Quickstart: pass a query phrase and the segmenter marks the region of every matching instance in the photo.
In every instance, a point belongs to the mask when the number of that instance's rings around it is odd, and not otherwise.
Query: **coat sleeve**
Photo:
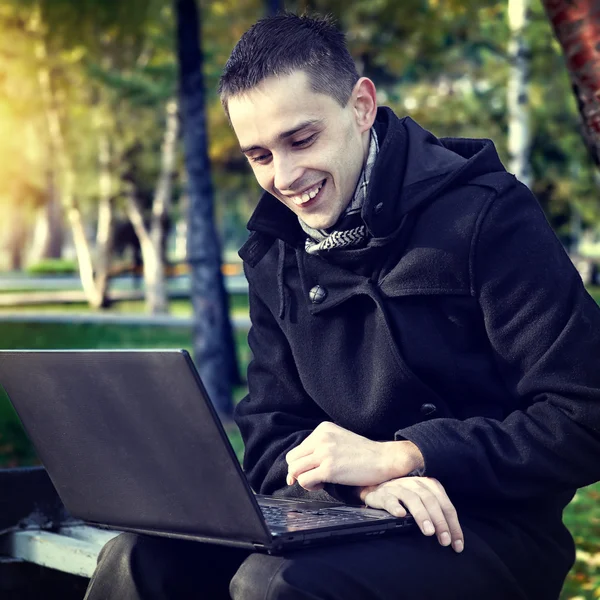
[[[477,295],[492,352],[509,394],[517,400],[516,409],[501,421],[480,417],[458,420],[442,418],[416,424],[396,432],[396,439],[409,439],[419,447],[424,457],[426,473],[440,480],[449,492],[487,497],[521,500],[567,491],[590,484],[600,478],[600,309],[586,291],[580,277],[549,225],[536,199],[524,185],[518,184],[511,192],[492,201],[481,214],[472,244],[470,263],[473,293]]]
[[[235,419],[240,429],[245,446],[244,459],[244,470],[252,488],[258,493],[286,497],[299,497],[317,500],[351,502],[355,500],[350,489],[345,486],[327,485],[324,490],[309,492],[296,483],[292,486],[286,485],[287,465],[284,457],[288,451],[300,444],[321,422],[331,420],[303,389],[287,339],[270,310],[255,291],[251,282],[249,292],[251,327],[248,338],[253,357],[248,368],[248,380],[249,394],[236,406]]]

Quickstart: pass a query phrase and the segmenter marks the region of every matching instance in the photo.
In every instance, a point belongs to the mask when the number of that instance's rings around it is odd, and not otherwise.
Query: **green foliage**
[[[176,93],[177,70],[174,52],[174,25],[171,4],[160,0],[121,2],[117,0],[4,0],[0,5],[0,60],[0,91],[0,119],[12,125],[3,142],[6,156],[15,160],[0,161],[0,182],[12,182],[4,197],[28,199],[30,203],[44,202],[44,148],[28,157],[19,141],[19,123],[26,121],[40,133],[37,137],[44,144],[46,127],[37,87],[36,60],[32,52],[28,25],[35,6],[40,5],[57,95],[70,150],[77,168],[78,199],[86,209],[85,218],[93,223],[98,192],[98,135],[102,131],[109,136],[113,155],[113,184],[118,198],[125,173],[136,178],[145,207],[151,202],[158,171],[166,100]],[[287,8],[333,14],[347,33],[349,47],[363,73],[377,82],[380,102],[412,117],[439,136],[489,137],[495,141],[503,159],[507,160],[506,88],[509,70],[507,55],[507,3],[499,0],[393,1],[289,0]],[[555,229],[567,235],[574,209],[583,217],[584,225],[593,226],[599,220],[595,172],[579,135],[577,112],[564,62],[540,3],[533,2],[527,34],[531,58],[530,99],[533,133],[532,162],[534,189]],[[216,90],[219,74],[236,40],[265,10],[264,0],[201,2],[210,156],[212,161],[216,214],[227,247],[240,246],[245,236],[244,225],[260,194],[218,100]],[[175,187],[176,198],[182,193],[182,178]],[[184,212],[175,202],[174,215]],[[19,170],[24,163],[30,165],[26,172]],[[182,175],[181,156],[177,166]]]
[[[508,160],[506,102],[509,67],[507,56],[508,34],[507,3],[498,1],[420,1],[394,2],[390,0],[343,2],[339,0],[287,1],[286,7],[293,10],[309,9],[333,14],[346,32],[350,49],[364,75],[371,77],[378,86],[380,104],[390,105],[400,115],[409,115],[438,136],[486,137],[494,140],[504,162]],[[578,116],[563,58],[540,3],[535,1],[531,6],[527,37],[531,55],[530,99],[533,140],[531,159],[534,176],[533,188],[558,234],[566,235],[574,208],[581,214],[585,225],[594,226],[599,220],[595,171],[588,157],[579,133]],[[231,222],[233,212],[242,222],[255,205],[258,192],[214,92],[219,73],[230,49],[246,26],[258,17],[262,8],[249,1],[238,8],[224,0],[204,5],[205,45],[208,49],[206,70],[210,102],[208,112],[218,214],[221,223]]]
[[[61,259],[45,259],[34,264],[30,265],[26,268],[26,272],[31,275],[51,275],[72,274],[77,273],[78,269],[77,263],[75,260]]]
[[[600,482],[580,490],[565,511],[564,516],[564,522],[572,534],[577,546],[577,555],[576,562],[568,577],[561,595],[561,600],[594,600],[600,597]]]
[[[588,291],[594,300],[599,304],[600,304],[600,286],[589,286]]]

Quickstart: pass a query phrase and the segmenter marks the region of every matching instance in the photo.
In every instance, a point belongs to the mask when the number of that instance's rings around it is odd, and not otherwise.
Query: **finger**
[[[298,483],[305,489],[312,491],[323,488],[323,484],[327,482],[325,475],[321,466],[319,465],[318,467],[300,474],[297,479]]]
[[[377,509],[383,509],[383,503],[385,499],[385,494],[384,490],[375,488],[367,492],[367,493],[362,499],[365,505]]]
[[[454,506],[447,495],[442,485],[436,480],[425,478],[419,481],[423,485],[427,486],[436,496],[444,516],[451,541],[453,549],[457,552],[462,552],[464,548],[464,534],[460,525],[457,512]]]
[[[450,528],[443,510],[440,504],[440,498],[429,487],[418,481],[413,482],[419,489],[415,490],[427,512],[429,516],[429,520],[432,525],[439,542],[443,546],[448,546],[453,542],[450,531]],[[424,525],[427,530],[431,531],[426,522]]]
[[[407,511],[405,507],[401,504],[397,497],[388,492],[383,500],[383,507],[387,512],[396,517],[404,517],[407,515]]]
[[[319,466],[320,462],[319,458],[313,453],[312,454],[302,457],[288,464],[288,474],[297,480],[300,475],[305,472],[313,469]]]
[[[396,486],[398,487],[390,488],[390,492],[406,507],[411,514],[424,535],[429,536],[433,535],[435,531],[430,514],[420,497],[418,493],[405,487]]]
[[[285,458],[288,465],[292,462],[312,453],[315,447],[315,441],[311,433],[304,441],[294,448],[287,453]]]
[[[393,494],[384,489],[378,489],[367,494],[364,499],[365,504],[370,507],[385,510],[392,515],[398,517],[403,517],[407,515],[407,510],[400,503],[397,497]]]

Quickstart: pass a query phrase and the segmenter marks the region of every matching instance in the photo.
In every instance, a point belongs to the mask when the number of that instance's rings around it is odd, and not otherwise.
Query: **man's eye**
[[[264,155],[254,156],[250,157],[250,161],[253,162],[262,164],[266,164],[270,158],[271,154],[266,154]]]
[[[306,138],[293,143],[292,145],[295,147],[303,147],[308,145],[312,142],[313,142],[316,137],[316,133]]]

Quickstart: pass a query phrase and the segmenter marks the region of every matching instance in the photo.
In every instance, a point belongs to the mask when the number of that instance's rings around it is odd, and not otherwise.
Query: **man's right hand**
[[[408,510],[414,518],[424,535],[429,536],[436,534],[440,544],[444,546],[451,545],[456,552],[462,552],[464,545],[464,536],[458,520],[456,510],[449,499],[443,486],[436,479],[425,477],[401,477],[374,486],[362,487],[359,491],[360,500],[370,507],[383,509],[395,516],[400,517],[406,516]]]

